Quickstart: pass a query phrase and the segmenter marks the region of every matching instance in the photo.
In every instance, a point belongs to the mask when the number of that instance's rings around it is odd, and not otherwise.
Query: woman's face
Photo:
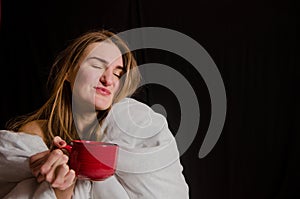
[[[123,73],[123,67],[122,55],[120,51],[116,45],[112,43],[108,42],[102,42],[98,43],[94,43],[88,46],[85,52],[86,57],[82,60],[79,69],[75,78],[70,78],[71,83],[73,92],[73,100],[80,109],[92,108],[97,110],[105,110],[111,106],[113,100],[115,95],[119,88],[120,78]]]

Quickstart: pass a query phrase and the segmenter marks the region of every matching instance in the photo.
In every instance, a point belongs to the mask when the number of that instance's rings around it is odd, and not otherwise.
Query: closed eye
[[[118,74],[113,74],[120,79],[122,75]]]
[[[123,69],[123,67],[117,67],[115,70],[114,75],[120,79],[123,75],[125,72]]]
[[[93,68],[101,69],[105,68],[103,66],[95,65],[91,65]]]

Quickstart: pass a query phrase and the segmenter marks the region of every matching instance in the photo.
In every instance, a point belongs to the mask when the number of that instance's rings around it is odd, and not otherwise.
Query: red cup
[[[77,178],[82,179],[86,179],[96,181],[101,181],[113,175],[114,175],[116,168],[118,152],[118,145],[110,143],[94,141],[77,140],[73,140],[71,143],[63,148],[67,150],[69,154],[69,167],[75,171]]]

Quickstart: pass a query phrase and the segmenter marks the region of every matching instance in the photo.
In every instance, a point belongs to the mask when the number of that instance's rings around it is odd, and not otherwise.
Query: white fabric
[[[0,130],[0,188],[0,198],[9,199],[45,199],[56,198],[55,194],[53,190],[49,184],[45,182],[39,184],[31,173],[29,167],[29,157],[37,153],[44,151],[48,149],[42,139],[38,136],[26,134],[21,132],[17,133],[4,130]],[[90,198],[90,193],[91,187],[90,182],[82,181],[78,181],[74,193],[74,199]]]
[[[173,199],[184,199],[189,198],[188,193],[188,187],[182,174],[182,167],[179,160],[179,155],[174,137],[168,129],[166,119],[161,115],[154,112],[147,106],[135,100],[126,98],[113,106],[112,109],[103,123],[102,128],[104,135],[103,141],[115,143],[120,146],[116,175],[111,177],[104,181],[99,182],[77,181],[72,199],[92,198],[103,199],[164,199],[168,198]],[[52,188],[47,182],[37,183],[34,177],[30,172],[29,167],[28,158],[32,155],[42,151],[48,150],[42,139],[38,136],[26,134],[21,132],[17,133],[4,130],[0,130],[0,198],[11,198],[15,199],[36,198],[55,198],[55,194]]]

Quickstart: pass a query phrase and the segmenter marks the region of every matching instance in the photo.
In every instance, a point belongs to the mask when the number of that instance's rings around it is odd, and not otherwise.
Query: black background
[[[197,135],[189,149],[181,157],[185,175],[190,188],[191,199],[219,199],[300,198],[299,131],[299,35],[296,30],[299,25],[297,18],[297,1],[288,0],[282,1],[250,0],[217,0],[187,1],[155,0],[150,1],[134,0],[102,1],[98,0],[72,1],[55,0],[49,1],[28,1],[2,0],[1,9],[0,65],[1,69],[0,88],[1,92],[0,111],[0,124],[2,129],[9,118],[32,111],[40,107],[46,100],[48,93],[46,82],[49,69],[57,53],[65,47],[67,42],[88,30],[103,28],[116,32],[120,32],[133,28],[151,26],[169,28],[185,34],[197,41],[210,55],[218,67],[224,81],[227,97],[227,116],[222,134],[213,150],[203,159],[198,158],[198,153],[207,129],[210,117],[210,104],[208,92],[201,77],[185,60],[171,53],[150,49],[135,52],[139,63],[157,62],[173,67],[186,77],[195,90],[200,104],[201,118]],[[148,84],[136,98],[150,105],[160,103],[166,108],[170,128],[175,136],[180,120],[180,110],[177,99],[166,88]]]

